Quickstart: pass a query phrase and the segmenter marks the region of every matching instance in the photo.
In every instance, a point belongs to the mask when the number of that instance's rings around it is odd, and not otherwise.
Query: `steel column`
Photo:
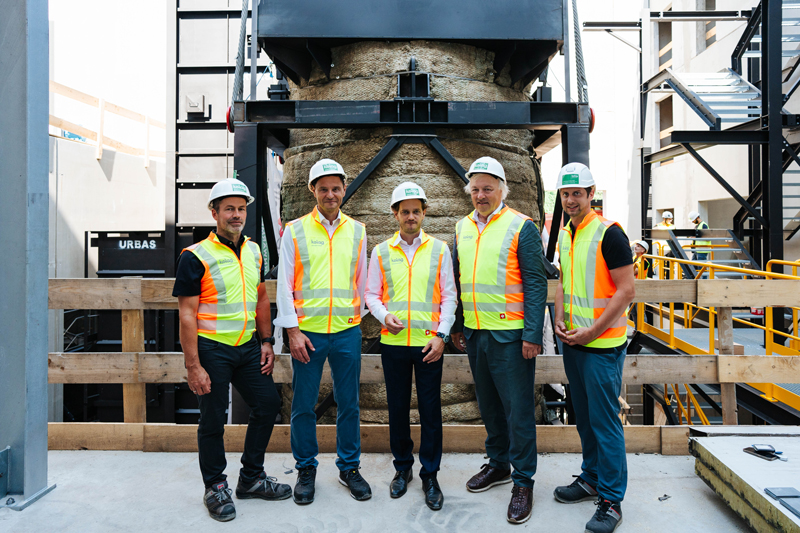
[[[7,229],[2,235],[3,248],[14,251],[6,255],[3,265],[4,283],[0,284],[0,300],[6,304],[0,308],[0,320],[5,326],[0,352],[0,450],[9,447],[8,491],[22,497],[3,498],[0,504],[20,510],[54,488],[47,485],[48,350],[47,327],[48,314],[49,182],[48,171],[49,151],[48,126],[49,104],[48,84],[49,32],[46,0],[19,0],[0,2],[0,70],[4,74],[1,82],[4,112],[0,114],[0,160],[3,164],[4,202],[13,208],[0,211],[0,224]]]

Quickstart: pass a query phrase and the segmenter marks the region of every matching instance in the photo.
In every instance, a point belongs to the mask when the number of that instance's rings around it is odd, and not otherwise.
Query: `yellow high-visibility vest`
[[[318,333],[336,333],[360,324],[361,315],[361,300],[356,282],[357,268],[362,248],[365,244],[365,229],[363,223],[356,221],[342,213],[339,224],[331,237],[321,222],[316,206],[309,214],[288,224],[284,233],[284,238],[291,238],[294,244],[295,260],[293,297],[300,330]]]
[[[602,240],[607,229],[614,225],[621,227],[617,222],[610,221],[590,211],[576,230],[576,234],[573,239],[569,223],[562,229],[560,235],[562,284],[564,291],[564,304],[565,322],[568,328],[591,327],[604,312],[610,300],[617,290],[602,253]],[[627,308],[616,321],[596,339],[585,346],[592,348],[612,348],[623,345],[627,338]]]
[[[250,340],[256,328],[255,318],[262,261],[262,256],[259,246],[245,237],[240,249],[240,258],[230,248],[220,242],[216,234],[212,232],[207,238],[183,250],[193,253],[203,264],[206,270],[201,281],[201,291],[197,313],[198,335],[228,345],[237,346]]]
[[[530,218],[505,206],[493,217],[481,232],[473,218],[473,212],[456,224],[456,240],[460,271],[461,299],[463,304],[464,326],[473,329],[504,330],[522,329],[524,325],[524,302],[521,273],[517,256],[519,235],[524,223]]]
[[[399,233],[376,246],[377,256],[383,278],[382,299],[384,306],[404,324],[405,329],[396,335],[390,333],[384,325],[381,332],[381,342],[388,345],[403,346],[425,346],[430,339],[436,335],[440,319],[441,295],[440,276],[445,247],[443,242],[428,235],[421,231],[420,236],[421,242],[410,263],[406,255],[399,245],[392,244],[397,240]]]

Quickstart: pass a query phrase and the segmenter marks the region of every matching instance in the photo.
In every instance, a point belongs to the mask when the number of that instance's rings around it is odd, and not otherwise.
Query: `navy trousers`
[[[410,414],[412,379],[412,372],[415,377],[421,428],[421,439],[419,451],[419,460],[421,464],[420,477],[425,478],[436,474],[439,469],[442,455],[442,435],[441,384],[444,355],[434,363],[423,362],[424,354],[421,347],[392,346],[381,343],[381,356],[386,386],[390,433],[390,446],[394,459],[394,466],[397,471],[404,471],[412,468],[414,462],[413,451],[414,444],[410,434]]]
[[[264,470],[264,458],[281,402],[271,375],[261,374],[261,353],[259,341],[255,335],[249,341],[239,346],[231,346],[198,336],[198,352],[201,365],[207,372],[211,381],[211,392],[198,397],[200,412],[198,430],[198,445],[200,468],[206,488],[226,480],[226,462],[223,437],[227,414],[230,383],[236,388],[251,410],[241,459],[242,467],[239,473],[245,481],[254,481]]]
[[[563,360],[576,419],[575,423],[581,440],[583,458],[581,478],[593,486],[604,499],[619,502],[623,500],[627,485],[627,467],[623,427],[619,415],[620,408],[619,399],[623,365],[625,358],[625,345],[601,354],[585,352],[565,344],[563,348]]]

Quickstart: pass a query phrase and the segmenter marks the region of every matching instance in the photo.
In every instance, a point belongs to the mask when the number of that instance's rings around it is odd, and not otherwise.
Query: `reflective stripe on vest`
[[[694,240],[694,244],[699,247],[707,247],[711,245],[711,241],[707,240]],[[709,229],[708,223],[702,221],[694,227],[697,230],[705,230]],[[709,252],[705,251],[706,252],[698,252],[707,254]]]
[[[205,270],[201,283],[201,291],[197,313],[198,335],[224,344],[237,346],[250,340],[256,328],[255,320],[262,259],[260,248],[246,237],[240,249],[240,258],[227,246],[221,243],[213,231],[208,238],[185,249],[193,254],[203,263]]]
[[[524,325],[524,303],[521,274],[517,257],[517,249],[519,234],[525,222],[531,218],[504,206],[480,232],[471,214],[458,222],[456,226],[456,236],[460,273],[461,295],[464,314],[464,325],[472,329],[507,330],[522,329]]]
[[[415,252],[410,264],[406,255],[399,245],[395,246],[391,244],[398,238],[398,234],[376,246],[377,256],[383,279],[382,300],[388,311],[397,317],[404,324],[405,329],[396,335],[391,334],[385,326],[381,329],[381,342],[388,345],[403,346],[425,346],[430,339],[436,336],[440,319],[441,295],[440,276],[444,250],[444,242],[426,235],[422,230],[420,234],[421,243]]]
[[[288,233],[284,231],[284,236],[293,239],[295,254],[295,265],[293,295],[295,308],[301,330],[318,333],[335,333],[359,324],[361,315],[361,299],[357,289],[356,272],[362,248],[365,244],[365,232],[364,225],[343,214],[331,237],[320,221],[316,206],[308,215],[287,224]]]
[[[617,290],[602,253],[602,240],[607,229],[613,225],[621,226],[616,222],[608,221],[591,210],[577,229],[574,240],[567,224],[561,231],[560,239],[562,282],[564,290],[564,303],[565,321],[568,328],[591,327],[602,314]],[[612,348],[625,344],[627,329],[627,308],[618,319],[596,339],[585,346],[592,348]]]

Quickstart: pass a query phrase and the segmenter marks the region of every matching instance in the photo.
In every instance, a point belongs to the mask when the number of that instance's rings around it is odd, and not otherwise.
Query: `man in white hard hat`
[[[554,492],[555,500],[564,503],[575,503],[586,500],[597,500],[597,510],[586,526],[586,531],[593,533],[611,533],[622,520],[621,504],[627,487],[627,469],[623,428],[619,416],[619,398],[627,337],[627,308],[635,296],[633,266],[628,238],[618,223],[603,218],[590,208],[595,191],[595,181],[589,168],[580,163],[569,163],[562,168],[558,180],[558,193],[564,211],[571,219],[559,234],[561,273],[555,298],[555,332],[563,344],[563,360],[583,453],[582,472],[571,484],[557,487]]]
[[[366,235],[364,225],[341,212],[340,208],[346,189],[346,174],[340,164],[330,159],[321,159],[310,168],[308,187],[318,203],[310,213],[286,224],[281,245],[277,285],[278,316],[275,321],[276,326],[285,328],[292,357],[293,370],[292,385],[291,446],[298,474],[293,496],[297,504],[309,504],[314,501],[318,448],[315,411],[325,360],[329,363],[334,383],[334,396],[337,406],[337,464],[340,483],[348,487],[353,498],[362,501],[371,498],[371,489],[360,473],[360,427],[359,390],[361,363],[361,334],[360,325],[366,276]]]
[[[666,229],[673,230],[675,229],[673,213],[669,211],[664,211],[662,214],[662,221],[656,225],[653,229]],[[654,251],[654,255],[660,254],[665,257],[675,257],[671,249],[669,241],[662,239],[657,239],[653,242],[660,244],[660,250],[656,249]],[[671,264],[669,261],[665,261],[666,273],[666,277],[670,278]]]
[[[457,223],[454,250],[454,270],[459,286],[463,313],[458,313],[453,335],[457,346],[467,351],[475,385],[478,404],[487,433],[486,450],[490,461],[466,483],[469,492],[482,492],[496,485],[513,482],[512,494],[506,517],[511,524],[526,522],[532,514],[534,476],[537,466],[534,390],[535,358],[541,351],[544,313],[547,285],[540,233],[530,218],[509,208],[504,202],[508,192],[505,173],[501,163],[490,157],[481,157],[470,166],[465,191],[471,195],[474,211]]]
[[[212,187],[208,205],[217,227],[206,239],[183,250],[179,259],[173,293],[179,300],[180,337],[190,389],[197,395],[200,411],[198,430],[198,445],[200,469],[206,489],[204,502],[211,517],[219,521],[233,520],[236,514],[225,474],[226,462],[223,436],[231,382],[251,409],[236,492],[238,499],[257,498],[282,501],[291,495],[291,486],[278,482],[264,473],[264,456],[281,402],[271,375],[275,361],[269,299],[262,281],[262,255],[258,245],[242,234],[248,206],[253,200],[246,185],[237,179],[225,179]]]
[[[370,311],[383,326],[381,333],[381,357],[385,379],[389,419],[390,443],[396,473],[390,484],[390,497],[395,498],[403,497],[413,476],[413,443],[410,431],[410,411],[413,373],[415,377],[421,433],[419,453],[420,473],[426,504],[431,510],[441,510],[444,498],[437,479],[442,453],[442,434],[441,389],[443,361],[442,354],[455,318],[457,299],[449,248],[447,244],[426,234],[422,229],[427,207],[427,198],[423,189],[414,182],[405,182],[394,188],[390,206],[400,230],[372,250],[365,298]]]
[[[707,240],[694,240],[695,250],[693,259],[696,261],[706,261],[709,255],[708,252],[703,250],[704,246],[706,248],[711,245],[711,241]],[[708,230],[709,228],[708,224],[704,221],[702,219],[698,211],[690,211],[688,217],[691,223],[693,223],[697,236],[700,236],[700,232],[703,230]]]
[[[649,246],[647,242],[643,240],[634,241],[634,274],[636,279],[642,279],[652,277],[651,261],[643,256],[647,254],[649,250]]]

